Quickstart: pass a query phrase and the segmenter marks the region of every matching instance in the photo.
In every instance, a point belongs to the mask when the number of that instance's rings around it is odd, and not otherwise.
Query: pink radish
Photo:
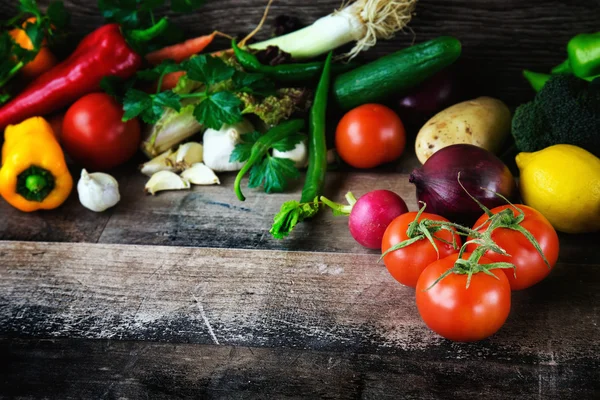
[[[372,249],[380,249],[384,232],[394,218],[409,211],[406,204],[400,196],[388,190],[374,190],[364,195],[357,200],[350,191],[345,195],[348,205],[333,202],[325,197],[321,196],[320,200],[334,210],[334,215],[348,215],[349,219],[348,223],[350,232],[353,238],[360,244],[365,247]]]

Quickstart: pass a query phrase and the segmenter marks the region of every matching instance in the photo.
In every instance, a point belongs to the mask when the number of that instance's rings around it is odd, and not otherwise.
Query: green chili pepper
[[[572,74],[572,70],[569,59],[567,59],[558,65],[553,68],[552,67],[551,73],[554,74]]]
[[[251,169],[253,165],[262,160],[274,143],[281,141],[282,139],[303,129],[304,125],[304,121],[301,119],[287,120],[271,129],[257,140],[252,147],[249,158],[236,177],[234,184],[234,190],[239,200],[244,201],[245,198],[241,190],[241,181],[245,174]]]
[[[317,62],[304,63],[284,64],[276,66],[263,65],[254,54],[244,51],[238,47],[234,39],[231,44],[236,57],[241,66],[246,70],[250,72],[255,72],[262,73],[276,80],[284,82],[310,80],[317,78],[324,67],[324,62],[319,61]],[[332,68],[334,73],[341,73],[356,68],[359,64],[350,62],[345,64],[334,64]]]
[[[327,169],[327,151],[325,126],[327,101],[329,93],[332,55],[330,51],[325,62],[320,80],[318,84],[309,117],[309,140],[308,144],[309,156],[308,168],[300,202],[302,203],[312,201],[321,194],[325,180],[325,176]]]
[[[589,78],[600,74],[600,32],[587,34],[587,33],[579,34],[573,37],[569,42],[567,46],[567,51],[570,65],[575,75],[581,78]]]

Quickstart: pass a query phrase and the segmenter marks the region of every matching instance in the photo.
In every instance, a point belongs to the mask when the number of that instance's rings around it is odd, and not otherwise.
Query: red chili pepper
[[[33,116],[43,116],[58,110],[70,104],[86,94],[100,90],[100,83],[103,77],[113,75],[125,79],[133,76],[142,65],[143,58],[132,50],[123,36],[118,24],[107,24],[92,32],[83,39],[70,57],[42,75],[32,82],[17,96],[0,108],[0,131],[10,124],[14,124]]]

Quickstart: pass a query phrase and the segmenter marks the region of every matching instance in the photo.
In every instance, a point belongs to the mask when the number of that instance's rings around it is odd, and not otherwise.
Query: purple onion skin
[[[381,249],[382,239],[386,229],[393,219],[402,214],[408,212],[408,207],[402,198],[397,194],[387,190],[376,190],[368,193],[359,198],[352,208],[348,222],[351,235],[359,244],[370,249]]]
[[[396,103],[396,110],[403,122],[413,125],[421,125],[438,112],[462,100],[462,90],[460,81],[456,73],[451,72],[448,68],[439,72],[420,85],[408,94],[400,98]]]
[[[467,191],[489,209],[506,204],[504,200],[490,192],[482,189],[482,187],[502,195],[512,202],[517,201],[518,195],[516,183],[509,169],[502,161],[489,151],[470,144],[456,144],[441,149],[432,155],[421,168],[414,169],[408,180],[416,186],[417,200],[427,203],[426,211],[443,216],[453,222],[471,226],[485,212],[468,195],[458,183],[457,176],[460,171],[460,181]]]

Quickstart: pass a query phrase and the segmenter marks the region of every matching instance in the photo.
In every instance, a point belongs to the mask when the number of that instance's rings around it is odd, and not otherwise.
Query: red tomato
[[[428,240],[424,239],[416,242],[408,246],[391,252],[384,257],[384,262],[391,275],[399,282],[407,286],[415,287],[418,279],[423,270],[430,264],[439,258],[434,248]],[[390,248],[408,238],[407,231],[409,224],[414,221],[418,212],[408,212],[397,217],[389,224],[384,234],[382,241],[382,254]],[[442,239],[452,244],[452,232],[445,230],[440,230],[434,234],[434,240],[437,245],[439,252],[439,257],[444,258],[451,254],[459,252],[455,249],[452,246],[437,239]],[[419,220],[428,219],[449,222],[445,218],[434,214],[426,213],[422,213]],[[455,234],[457,246],[460,247],[461,241],[460,237]]]
[[[521,233],[512,229],[498,228],[492,234],[492,239],[512,257],[503,256],[489,250],[485,256],[494,262],[508,262],[516,265],[516,270],[508,269],[504,270],[510,283],[512,290],[519,290],[527,288],[537,283],[546,277],[551,271],[528,239]],[[555,266],[558,258],[559,250],[559,240],[556,231],[545,217],[536,210],[525,205],[518,204],[517,207],[523,211],[525,218],[520,225],[530,232],[539,244],[551,268]],[[518,213],[509,205],[492,208],[491,212],[495,214],[507,208],[511,208],[514,214]],[[484,213],[476,222],[474,227],[478,227],[487,221],[488,217]],[[467,246],[467,251],[472,251],[476,248],[475,244]],[[487,224],[479,230],[486,230]]]
[[[62,144],[69,155],[83,166],[92,170],[107,170],[122,164],[130,159],[136,152],[141,139],[140,132],[140,125],[136,118],[122,123],[123,110],[119,103],[107,94],[101,93],[92,93],[81,98],[72,105],[66,112],[63,123]]]
[[[466,342],[480,340],[490,336],[499,330],[509,315],[511,302],[511,288],[505,274],[499,269],[489,270],[499,279],[481,272],[472,275],[470,286],[466,289],[467,275],[451,273],[427,290],[443,273],[454,266],[459,254],[453,254],[429,265],[422,273],[417,283],[416,290],[416,304],[422,319],[430,329],[449,340]],[[491,261],[482,256],[479,263],[488,265]],[[464,253],[463,258],[468,258],[471,253]]]
[[[396,113],[389,108],[378,104],[366,104],[355,108],[344,115],[337,126],[335,138],[335,146],[338,153],[345,162],[356,168],[372,168],[382,164],[396,160],[403,153],[406,143],[405,130],[401,120]]]

